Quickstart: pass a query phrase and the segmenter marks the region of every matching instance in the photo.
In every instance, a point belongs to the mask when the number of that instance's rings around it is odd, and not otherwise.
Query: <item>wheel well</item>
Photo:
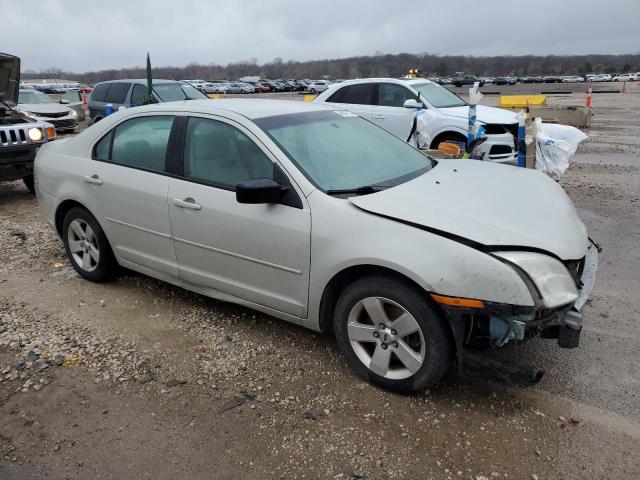
[[[82,204],[74,200],[64,200],[58,207],[56,211],[54,220],[56,229],[61,238],[63,235],[62,229],[65,215],[71,209],[75,207],[87,208]]]
[[[321,331],[326,332],[332,331],[333,327],[333,317],[335,306],[340,295],[347,285],[363,277],[377,275],[393,276],[418,288],[423,291],[422,287],[410,278],[391,269],[384,267],[373,265],[358,265],[343,270],[335,275],[328,283],[323,292],[320,304],[319,321]]]
[[[455,141],[459,141],[463,143],[467,143],[467,137],[463,134],[453,131],[446,131],[437,135],[433,140],[431,144],[430,148],[435,149],[442,140],[446,139],[450,139]]]

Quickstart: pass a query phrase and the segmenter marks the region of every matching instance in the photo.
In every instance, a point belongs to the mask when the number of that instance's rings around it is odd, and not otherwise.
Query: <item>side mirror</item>
[[[236,199],[238,203],[251,204],[273,204],[280,203],[283,196],[289,189],[289,187],[281,185],[274,180],[269,178],[259,178],[257,179],[252,179],[242,182],[236,186]]]
[[[406,108],[413,109],[424,108],[424,104],[414,99],[409,99],[404,102],[403,107]]]
[[[58,102],[61,104],[68,104],[70,103],[69,100],[65,99],[62,99]]]

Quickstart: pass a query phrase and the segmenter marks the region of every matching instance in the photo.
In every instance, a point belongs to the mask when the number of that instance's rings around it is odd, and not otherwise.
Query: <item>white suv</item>
[[[468,104],[458,96],[434,82],[424,79],[371,78],[343,82],[332,86],[316,98],[314,102],[328,105],[335,104],[377,124],[406,141],[414,142],[412,132],[416,101],[422,104],[426,128],[419,133],[429,139],[428,147],[435,148],[443,141],[466,143],[468,124]],[[518,125],[515,113],[508,110],[478,105],[477,110],[477,119],[484,127],[487,140],[478,150],[485,153],[485,159],[497,162],[517,161],[517,131]]]

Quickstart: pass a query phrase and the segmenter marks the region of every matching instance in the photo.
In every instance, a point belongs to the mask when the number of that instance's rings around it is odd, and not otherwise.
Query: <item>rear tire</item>
[[[358,375],[383,388],[406,394],[426,389],[440,381],[452,363],[454,349],[451,331],[442,315],[428,300],[424,291],[409,282],[390,275],[363,277],[347,287],[337,301],[334,319],[334,330],[339,345],[348,362]]]
[[[118,265],[105,234],[96,220],[86,209],[79,207],[74,207],[67,212],[64,218],[62,232],[66,253],[75,270],[83,277],[88,280],[99,283],[108,281],[115,277],[118,271]]]

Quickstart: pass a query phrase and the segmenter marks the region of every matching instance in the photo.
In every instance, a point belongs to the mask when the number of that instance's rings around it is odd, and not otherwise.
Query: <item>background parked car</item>
[[[617,76],[614,77],[612,81],[617,82],[637,81],[639,77],[635,74],[629,73],[626,74],[621,74]]]
[[[497,77],[493,79],[493,84],[498,85],[514,85],[517,83],[517,79],[514,77]]]
[[[451,82],[454,86],[459,87],[467,85],[472,85],[476,82],[478,82],[480,86],[484,86],[485,83],[483,79],[474,75],[463,75],[465,76],[460,76],[452,78]]]
[[[131,107],[144,104],[147,97],[147,79],[130,79],[128,80],[116,80],[99,83],[94,88],[89,99],[89,116],[92,123],[97,122],[106,116],[106,104],[113,104],[113,110],[117,111],[120,106]],[[155,79],[153,83],[153,94],[154,102],[159,103],[173,101],[201,99],[209,98],[187,82],[183,83],[172,80]]]
[[[43,121],[53,124],[58,132],[71,132],[78,126],[78,114],[75,110],[57,102],[47,95],[34,89],[20,89],[17,107],[15,108],[27,117],[35,121]]]
[[[312,94],[323,92],[329,87],[329,82],[325,80],[321,80],[317,81],[313,81],[308,85],[307,86],[308,91]]]
[[[450,141],[465,145],[468,122],[468,105],[464,100],[445,88],[425,79],[417,78],[402,79],[384,78],[354,80],[335,85],[318,96],[313,102],[332,105],[348,110],[376,124],[404,140],[415,144],[414,137],[410,135],[415,117],[415,109],[422,104],[426,107],[424,138],[430,139],[430,148],[437,148],[441,142]],[[514,161],[517,157],[516,140],[518,124],[514,112],[507,110],[479,105],[477,109],[477,119],[485,128],[487,140],[477,150],[486,154],[486,159],[498,162]]]
[[[73,109],[77,114],[77,122],[85,122],[85,112],[83,100],[83,92],[79,89],[73,89],[75,90],[70,90],[66,93],[63,96],[59,101],[59,103]]]

